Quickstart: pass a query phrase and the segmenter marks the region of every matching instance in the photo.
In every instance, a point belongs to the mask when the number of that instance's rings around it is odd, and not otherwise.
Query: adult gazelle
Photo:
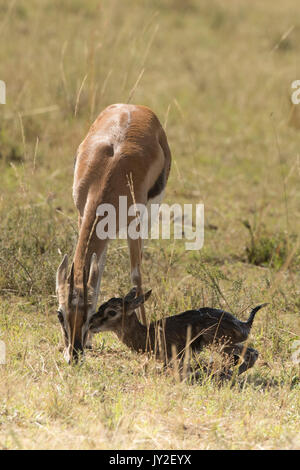
[[[83,352],[89,336],[89,318],[95,313],[105,262],[108,238],[97,236],[97,224],[99,220],[96,209],[102,204],[110,204],[115,208],[116,218],[116,231],[119,232],[119,196],[125,196],[130,204],[150,205],[153,200],[157,203],[161,201],[170,171],[171,157],[166,135],[156,115],[148,107],[126,104],[114,104],[104,110],[92,125],[86,137],[78,148],[74,171],[73,198],[79,213],[79,235],[70,272],[68,276],[68,257],[65,255],[58,269],[56,279],[56,288],[59,305],[58,316],[62,329],[65,345],[64,355],[67,362],[78,359],[78,354]],[[142,292],[141,260],[142,256],[142,238],[134,239],[127,235],[129,250],[132,282],[139,296]],[[142,324],[147,322],[143,306],[140,311]],[[130,221],[128,217],[128,228]]]

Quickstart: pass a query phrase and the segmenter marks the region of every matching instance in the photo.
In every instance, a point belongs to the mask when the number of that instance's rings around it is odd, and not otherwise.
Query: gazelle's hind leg
[[[247,348],[244,354],[243,355],[243,361],[244,361],[239,367],[238,371],[238,375],[242,374],[244,372],[250,368],[253,367],[258,358],[259,354],[258,351],[253,348]]]
[[[99,274],[98,283],[96,289],[96,298],[94,304],[94,309],[96,310],[98,298],[100,290],[102,277],[104,270],[106,262],[107,247],[107,243],[106,243],[103,250],[99,260]],[[86,348],[88,349],[92,349],[92,343],[93,333],[89,330],[88,337],[86,344]]]
[[[250,368],[253,367],[259,355],[258,351],[253,348],[246,347],[242,344],[236,344],[238,345],[230,346],[224,348],[224,352],[228,354],[233,355],[235,365],[238,364],[240,357],[244,362],[239,366],[238,371],[238,375],[243,373]]]
[[[137,295],[143,295],[142,282],[141,266],[142,258],[142,254],[144,241],[142,237],[136,239],[132,239],[128,234],[127,238],[129,247],[131,268],[131,277],[133,285],[137,287]],[[152,198],[148,200],[146,205],[148,213],[148,231],[152,230],[151,229],[151,225],[158,221],[159,207],[163,197],[164,191],[162,190],[159,194]],[[144,304],[139,307],[140,321],[145,325],[147,325],[147,321]],[[155,204],[155,210],[151,211],[151,204]],[[144,198],[138,198],[136,199],[142,201]],[[141,231],[143,234],[144,232],[142,229]],[[151,216],[153,215],[153,221]]]
[[[128,236],[128,243],[130,255],[131,273],[131,278],[133,285],[137,287],[137,295],[142,295],[143,293],[142,285],[141,264],[142,259],[143,241],[141,237],[135,240]],[[145,311],[144,305],[142,304],[139,309],[140,315],[140,320],[145,326],[147,323]]]
[[[240,375],[252,367],[253,367],[258,357],[258,351],[253,348],[246,347],[242,344],[236,344],[238,345],[226,346],[223,350],[224,353],[233,358],[233,364],[237,365],[241,359],[243,360],[242,364],[239,366],[238,370],[237,375]],[[203,372],[207,373],[213,378],[217,378],[221,382],[229,380],[232,380],[233,374],[232,370],[229,370],[228,365],[221,370],[216,373],[213,372],[212,365],[204,365],[200,368],[195,370],[191,375],[192,381],[198,381],[201,377]]]

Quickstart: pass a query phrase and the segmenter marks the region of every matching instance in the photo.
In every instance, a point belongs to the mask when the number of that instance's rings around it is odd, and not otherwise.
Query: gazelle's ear
[[[127,314],[134,313],[132,312],[136,309],[146,301],[147,301],[151,294],[152,290],[149,290],[149,291],[142,295],[125,304],[126,312]]]
[[[137,288],[135,287],[134,286],[124,298],[124,302],[127,302],[128,303],[135,299],[137,291]]]
[[[90,267],[88,282],[88,286],[94,288],[92,289],[96,289],[98,281],[99,275],[99,267],[96,253],[95,252],[92,256],[91,260]]]
[[[68,261],[68,257],[66,253],[61,263],[58,268],[56,276],[56,289],[57,291],[59,287],[63,287],[65,285],[67,278]]]

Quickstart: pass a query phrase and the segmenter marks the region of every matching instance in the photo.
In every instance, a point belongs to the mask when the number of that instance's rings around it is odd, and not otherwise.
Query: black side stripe
[[[151,199],[152,199],[159,195],[163,190],[165,186],[165,168],[164,168],[154,184],[150,189],[147,196],[148,200]]]

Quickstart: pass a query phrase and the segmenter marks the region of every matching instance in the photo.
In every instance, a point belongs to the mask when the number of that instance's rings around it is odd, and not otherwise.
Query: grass
[[[257,230],[257,233],[254,233],[249,221],[244,221],[243,224],[248,229],[250,240],[246,247],[246,253],[248,262],[259,266],[271,266],[276,269],[280,269],[288,259],[290,251],[292,251],[292,247],[294,247],[294,252],[290,263],[295,262],[297,267],[299,260],[299,251],[297,248],[297,234],[292,234],[295,236],[289,236],[287,233],[281,232],[273,234],[268,234],[265,227],[261,230]]]
[[[138,1],[20,0],[0,4],[0,48],[1,78],[7,85],[7,104],[0,107],[0,223],[0,331],[7,348],[7,364],[0,366],[0,448],[171,449],[300,449],[299,416],[300,410],[299,367],[292,362],[293,343],[300,335],[300,286],[298,238],[300,231],[299,110],[290,106],[290,84],[299,77],[298,62],[300,42],[299,6],[296,0],[278,2],[253,0],[251,4],[240,1]],[[201,384],[176,383],[171,374],[162,374],[157,364],[124,348],[111,334],[99,335],[83,367],[69,367],[63,362],[59,327],[55,312],[55,272],[64,252],[72,255],[77,235],[77,218],[71,195],[73,161],[76,149],[98,112],[110,103],[130,101],[151,106],[165,126],[174,159],[164,202],[205,203],[205,244],[201,252],[186,252],[182,241],[148,241],[143,264],[144,284],[154,290],[146,312],[151,319],[206,305],[224,308],[245,319],[251,306],[265,301],[271,304],[256,316],[250,342],[261,353],[258,362],[232,389],[229,383],[219,387],[206,376]],[[125,244],[114,242],[110,246],[101,299],[125,292],[130,286],[128,256]],[[254,246],[245,227],[243,220],[253,229]]]

